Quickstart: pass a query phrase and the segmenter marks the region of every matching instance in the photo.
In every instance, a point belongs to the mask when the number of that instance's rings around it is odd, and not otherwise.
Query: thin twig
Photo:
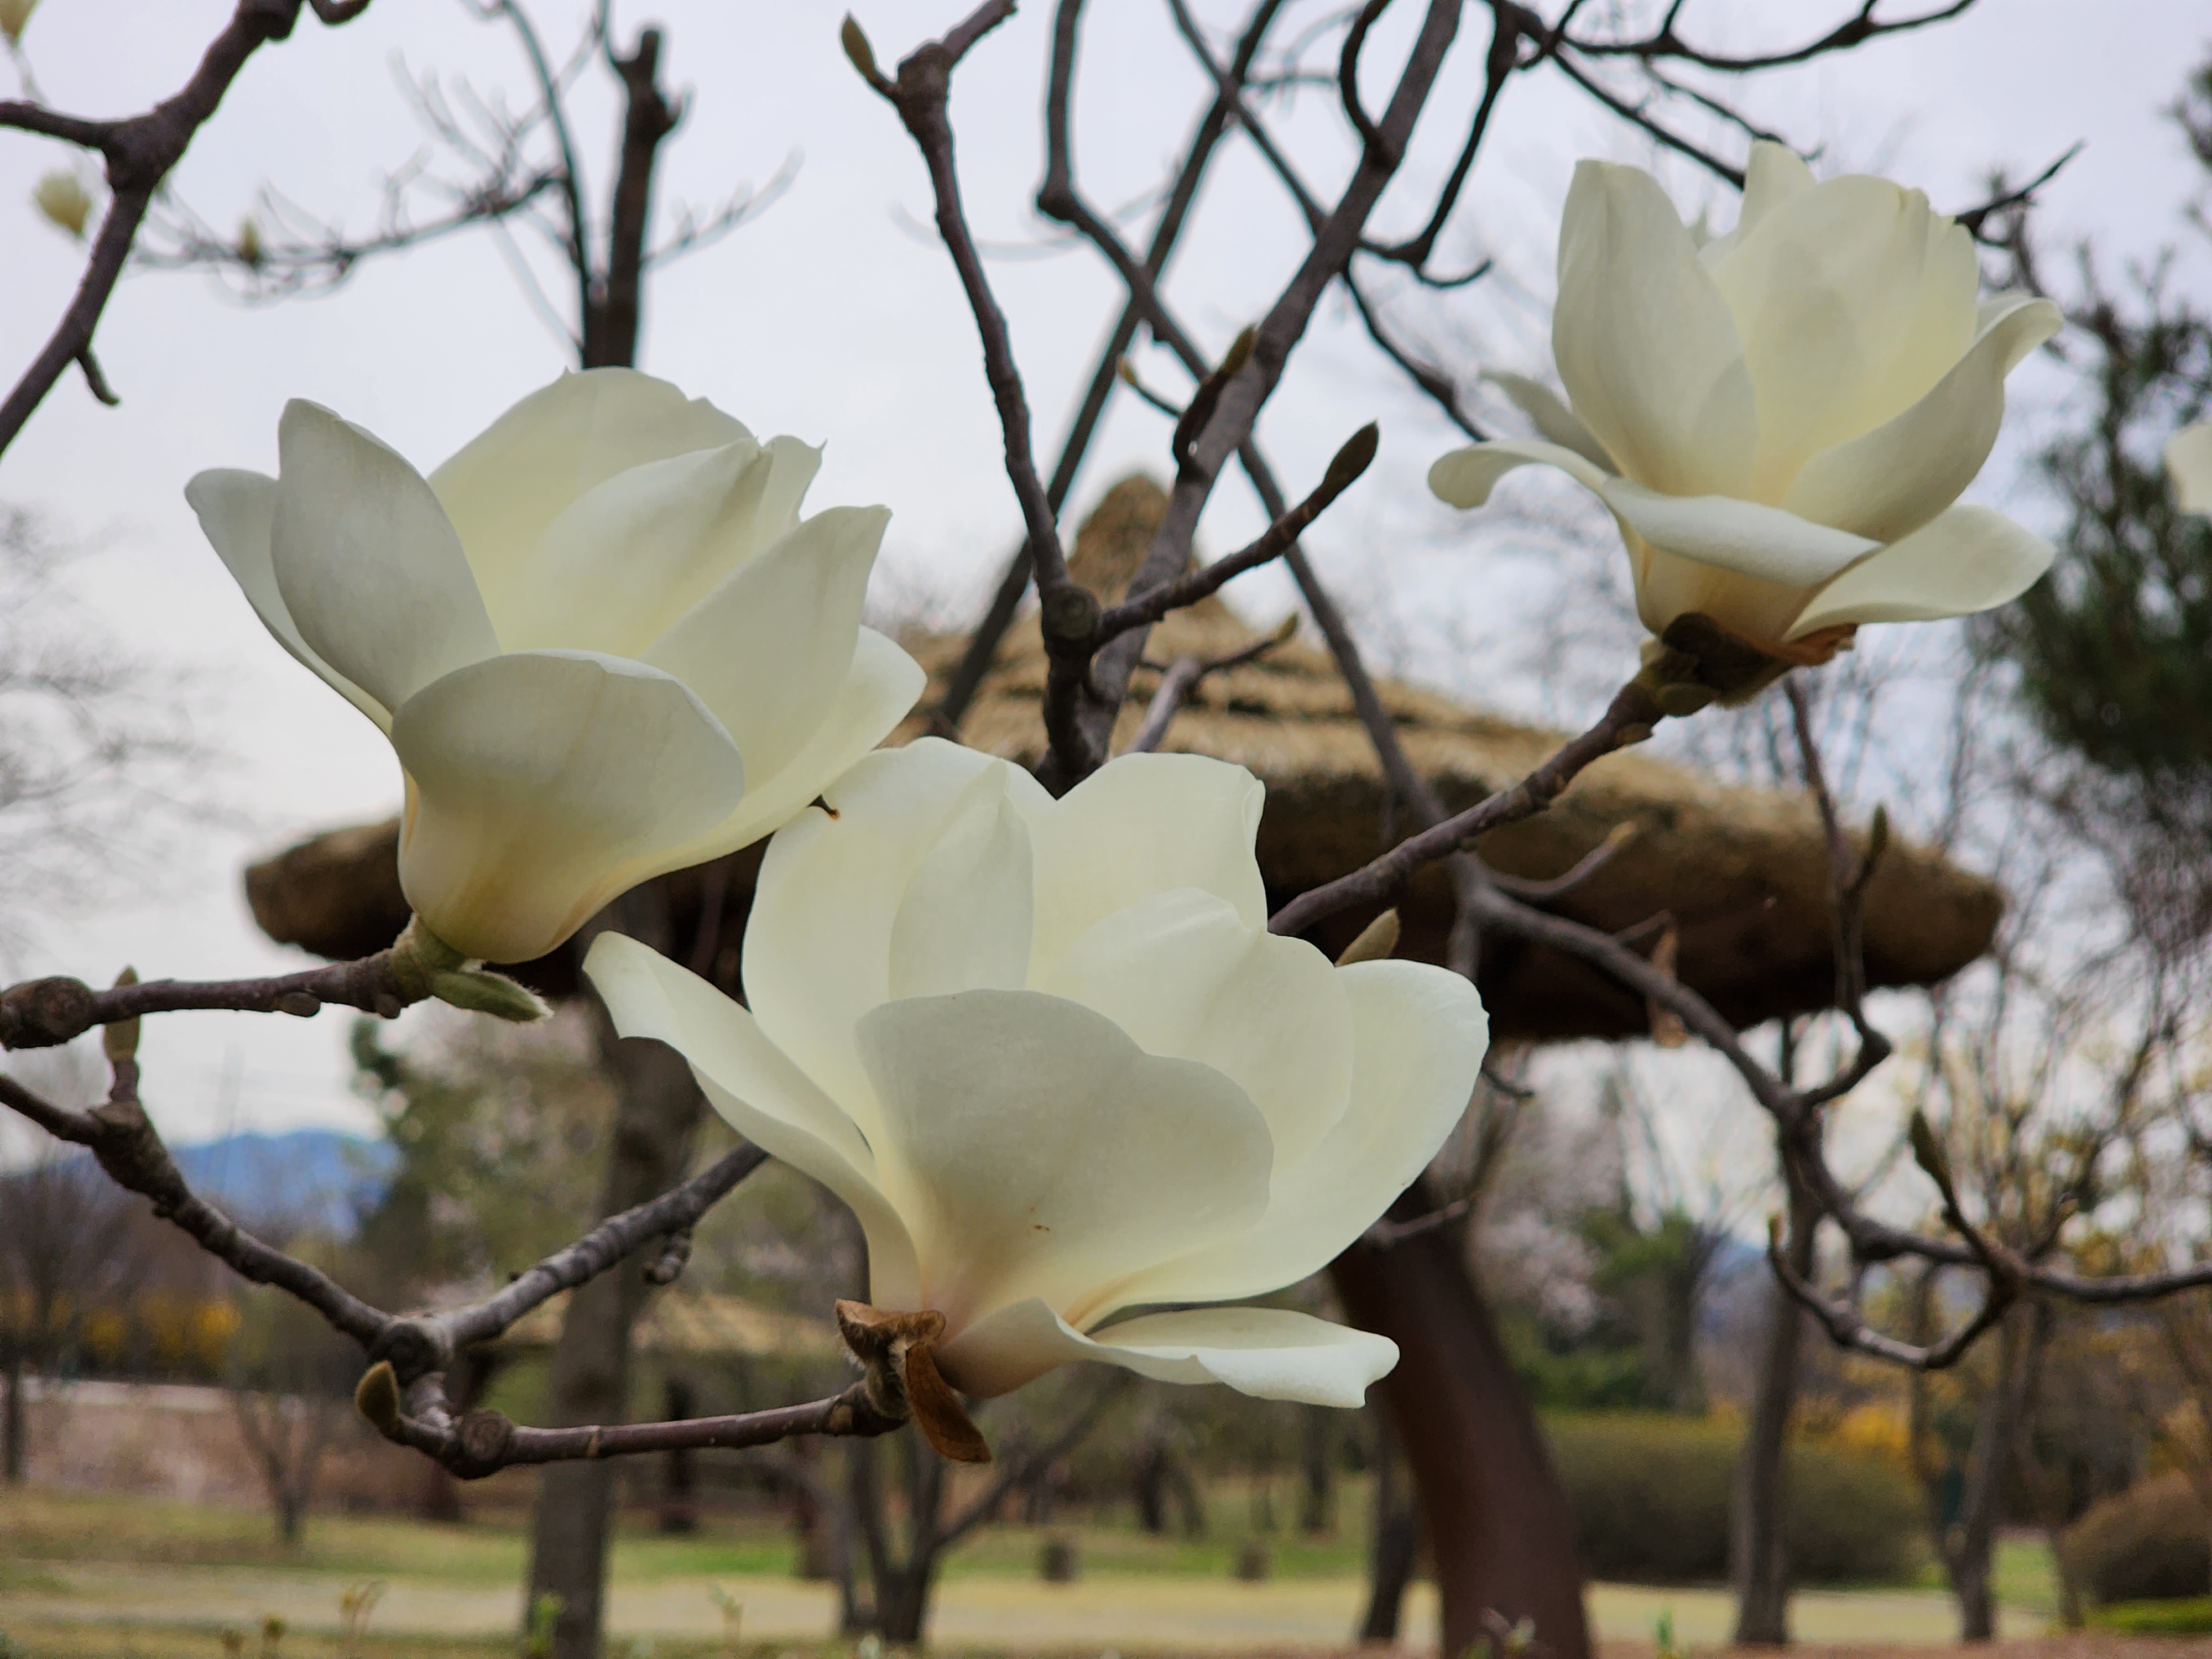
[[[1167,666],[1139,730],[1123,753],[1157,751],[1175,717],[1201,682],[1211,674],[1253,661],[1288,641],[1295,633],[1297,619],[1294,614],[1273,632],[1237,650],[1208,659],[1186,655]]]
[[[1299,896],[1273,915],[1270,930],[1279,934],[1300,934],[1328,916],[1352,906],[1382,902],[1395,893],[1419,868],[1462,849],[1485,833],[1546,811],[1565,787],[1589,764],[1622,746],[1643,740],[1662,714],[1654,696],[1641,685],[1632,682],[1617,694],[1603,715],[1589,729],[1563,745],[1518,783],[1408,838],[1357,871]]]
[[[0,125],[62,138],[99,151],[106,158],[110,200],[76,291],[50,338],[0,406],[0,453],[3,453],[62,374],[89,352],[102,313],[129,258],[140,225],[158,191],[248,60],[264,43],[284,39],[293,31],[300,0],[240,0],[180,91],[142,116],[99,123],[62,116],[22,101],[0,101]],[[323,0],[314,9],[325,23],[342,23],[358,15],[362,4]]]

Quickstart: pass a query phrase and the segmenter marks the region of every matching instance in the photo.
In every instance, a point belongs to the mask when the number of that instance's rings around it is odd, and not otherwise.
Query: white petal
[[[927,684],[927,674],[903,649],[885,636],[863,626],[857,634],[853,661],[844,681],[832,695],[827,714],[799,753],[764,779],[749,767],[747,793],[733,814],[696,844],[684,864],[698,863],[749,845],[788,822],[892,732],[919,699]]]
[[[1865,429],[1856,422],[1860,389],[1896,361],[1917,316],[1934,216],[1923,195],[1880,179],[1853,174],[1796,193],[1766,215],[1729,254],[1714,262],[1712,276],[1733,314],[1756,392],[1759,442],[1755,475],[1747,493],[1765,501],[1778,500],[1808,455]]]
[[[1223,1382],[1249,1395],[1348,1408],[1362,1405],[1367,1387],[1395,1366],[1399,1351],[1389,1339],[1286,1310],[1242,1307],[1199,1309],[1140,1316],[1085,1338],[1037,1300],[1031,1299],[1007,1307],[947,1345],[939,1354],[939,1365],[963,1391],[987,1397],[1002,1394],[1063,1363],[1088,1360],[1115,1364],[1154,1380],[1181,1383]]]
[[[1031,848],[1027,826],[1008,797],[1003,760],[979,773],[963,791],[934,844],[908,881],[891,927],[888,987],[891,999],[945,995],[969,989],[1023,989],[1027,976],[1032,931],[1033,891]]]
[[[1267,894],[1254,849],[1264,797],[1261,782],[1240,766],[1199,756],[1143,753],[1116,757],[1048,809],[1030,814],[1036,877],[1036,936],[1030,974],[1037,981],[1073,941],[1105,916],[1155,894],[1186,886],[1224,898],[1249,928],[1266,928]]]
[[[874,1144],[885,1190],[906,1222],[921,1261],[925,1304],[945,1313],[952,1334],[1007,1303],[1036,1296],[1073,1322],[1084,1323],[1133,1273],[1250,1226],[1267,1208],[1270,1146],[1264,1119],[1239,1088],[1209,1066],[1147,1055],[1105,1018],[1073,1003],[1032,992],[982,990],[889,1003],[869,1012],[858,1024],[859,1047],[884,1111],[884,1135]]]
[[[728,445],[635,466],[599,483],[569,506],[549,526],[494,620],[505,649],[575,647],[636,657],[728,575],[787,532],[787,503],[770,498],[785,438],[763,449],[747,436]]]
[[[1576,413],[1626,475],[1656,489],[1686,495],[1737,492],[1748,482],[1759,430],[1752,380],[1729,309],[1700,259],[1692,239],[1656,180],[1635,167],[1585,161],[1578,163],[1564,213],[1559,253],[1559,291],[1553,330],[1554,360]]]
[[[455,533],[426,483],[403,459],[372,435],[317,405],[296,400],[288,405],[280,422],[280,479],[270,537],[276,586],[305,643],[328,665],[394,714],[409,698],[436,678],[497,653],[497,643]]]
[[[2004,413],[2004,377],[2026,352],[2058,331],[2063,319],[2054,303],[2039,298],[2006,312],[1920,401],[1880,428],[1812,456],[1784,498],[1784,506],[1800,517],[1889,543],[1911,532],[1948,507],[1976,477],[1994,445]]]
[[[568,374],[520,400],[431,475],[430,482],[458,532],[489,606],[501,615],[542,535],[556,517],[588,489],[623,471],[648,462],[751,439],[744,426],[703,400],[690,400],[674,386],[628,368],[602,368]]]
[[[2176,504],[2183,513],[2201,514],[2212,513],[2212,421],[2192,425],[2178,432],[2168,441],[2163,453]]]
[[[1137,1279],[1124,1291],[1129,1303],[1212,1301],[1263,1294],[1316,1273],[1358,1238],[1426,1166],[1467,1109],[1488,1043],[1488,1018],[1471,983],[1438,967],[1401,961],[1376,961],[1336,970],[1351,1008],[1356,1036],[1350,1109],[1310,1155],[1294,1163],[1278,1162],[1266,1218],[1248,1231]]]
[[[1979,306],[1980,271],[1978,246],[1965,228],[1946,216],[1931,214],[1916,308],[1894,359],[1886,366],[1873,364],[1860,380],[1848,426],[1853,431],[1866,432],[1894,418],[1926,394],[1987,328],[1989,320]]]
[[[1492,371],[1483,376],[1499,386],[1529,419],[1542,439],[1574,452],[1602,471],[1612,472],[1619,471],[1603,447],[1566,404],[1541,382],[1509,371]]]
[[[881,507],[836,507],[817,515],[737,569],[642,653],[642,659],[683,680],[718,714],[758,775],[772,775],[799,754],[826,715],[850,667],[868,580],[890,514]]]
[[[552,950],[615,895],[663,868],[668,851],[725,817],[744,792],[743,762],[719,721],[679,682],[634,661],[583,653],[535,653],[495,657],[443,678],[398,709],[391,738],[410,782],[399,854],[402,890],[433,933],[467,955],[497,962],[527,961]]]
[[[1784,638],[1818,586],[1764,580],[1661,550],[1633,538],[1635,590],[1639,618],[1654,635],[1662,635],[1676,617],[1692,612],[1706,616],[1750,641],[1778,641]]]
[[[912,1305],[919,1284],[912,1243],[876,1185],[874,1156],[853,1121],[763,1034],[749,1012],[708,983],[631,938],[608,932],[592,942],[584,969],[622,1036],[658,1039],[683,1055],[718,1111],[747,1139],[828,1188],[856,1212],[868,1236],[872,1295],[887,1306]]]
[[[1656,548],[1708,566],[1787,586],[1805,587],[1826,580],[1879,545],[1874,539],[1808,521],[1783,509],[1727,496],[1680,497],[1658,494],[1622,479],[1604,479],[1600,493],[1624,522]]]
[[[744,978],[748,1001],[765,1032],[855,1117],[872,1139],[881,1127],[872,1090],[854,1045],[854,1027],[863,1014],[890,1000],[890,936],[906,887],[962,793],[979,773],[999,763],[992,757],[938,739],[924,738],[901,749],[870,754],[820,791],[831,811],[802,811],[775,836],[765,854],[744,940]],[[1012,769],[1006,779],[1009,789],[1045,793],[1027,774]]]
[[[1601,492],[1610,473],[1576,451],[1555,443],[1527,440],[1495,440],[1478,443],[1448,453],[1431,465],[1427,480],[1432,493],[1450,505],[1464,508],[1484,507],[1499,479],[1524,465],[1547,465],[1561,470],[1595,492]]]
[[[1843,623],[1929,620],[1972,614],[2008,602],[2034,583],[2051,565],[2056,550],[2004,515],[1985,507],[1954,506],[1921,529],[1877,552],[1826,586],[1811,601],[1790,630],[1792,638]]]
[[[271,560],[270,535],[279,489],[278,481],[251,471],[223,469],[201,472],[188,483],[185,493],[206,535],[269,632],[292,655],[388,732],[392,714],[382,705],[325,663],[303,641],[277,588]]]
[[[1351,1009],[1330,961],[1311,945],[1248,927],[1226,901],[1188,887],[1148,898],[1108,916],[1075,941],[1036,987],[1103,1013],[1149,1054],[1193,1060],[1218,1069],[1241,1086],[1267,1118],[1279,1170],[1303,1159],[1345,1114],[1352,1080],[1354,1036]]]
[[[1787,145],[1760,139],[1753,143],[1747,158],[1744,189],[1739,218],[1730,234],[1708,246],[1708,261],[1724,254],[1770,214],[1794,197],[1814,187],[1816,181],[1807,162]]]

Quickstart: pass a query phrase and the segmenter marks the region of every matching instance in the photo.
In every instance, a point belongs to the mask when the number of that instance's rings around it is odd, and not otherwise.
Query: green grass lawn
[[[0,1558],[15,1572],[33,1571],[36,1563],[82,1560],[168,1566],[278,1567],[359,1578],[403,1577],[473,1583],[514,1583],[523,1569],[527,1542],[520,1521],[505,1518],[444,1526],[398,1516],[312,1515],[300,1547],[289,1550],[275,1540],[265,1513],[108,1496],[24,1492],[0,1507]],[[1047,1533],[1074,1539],[1085,1571],[1226,1577],[1240,1540],[1228,1528],[1201,1541],[1149,1536],[1125,1522],[1049,1528],[987,1526],[970,1534],[945,1564],[947,1576],[1032,1576]],[[689,1536],[660,1536],[645,1522],[626,1521],[617,1530],[612,1572],[622,1583],[719,1575],[789,1575],[796,1565],[792,1535],[780,1519],[710,1517],[701,1532]],[[1272,1553],[1277,1577],[1310,1578],[1356,1575],[1364,1569],[1360,1534],[1341,1526],[1334,1537],[1315,1540],[1279,1534]]]

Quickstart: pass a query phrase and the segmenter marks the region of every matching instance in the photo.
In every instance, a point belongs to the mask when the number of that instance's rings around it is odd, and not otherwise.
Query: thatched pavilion
[[[1812,804],[1801,797],[1716,782],[1686,768],[1633,750],[1597,762],[1543,815],[1491,834],[1480,845],[1486,860],[1508,875],[1547,879],[1568,870],[1624,823],[1638,833],[1603,868],[1556,904],[1560,912],[1606,930],[1628,929],[1665,911],[1679,930],[1678,973],[1739,1027],[1826,1004],[1833,985],[1825,845]],[[1387,848],[1393,830],[1382,774],[1332,660],[1319,647],[1295,640],[1257,660],[1207,678],[1162,745],[1243,763],[1267,782],[1269,800],[1260,833],[1260,860],[1277,902],[1353,868]],[[397,822],[322,835],[248,871],[247,890],[257,920],[271,938],[337,958],[365,954],[389,942],[407,918],[396,877]],[[1870,984],[1930,984],[1954,972],[1987,948],[2003,905],[1997,886],[1923,849],[1893,841],[1868,893],[1864,944]],[[1384,680],[1378,688],[1411,758],[1455,810],[1518,779],[1556,746],[1558,735],[1468,709],[1439,695]],[[1486,957],[1481,987],[1499,1035],[1535,1040],[1634,1035],[1646,1026],[1644,1006],[1585,966],[1548,951],[1498,941]],[[962,725],[963,741],[1032,766],[1042,758],[1045,656],[1033,618],[1012,628]],[[1165,499],[1158,484],[1136,476],[1113,489],[1082,527],[1071,564],[1076,575],[1109,602],[1118,596],[1148,544]],[[719,905],[718,954],[735,950],[758,857],[757,850],[665,880],[678,939],[696,938],[703,902]],[[1252,640],[1253,631],[1217,599],[1173,616],[1152,632],[1147,660],[1222,654]],[[1402,903],[1406,954],[1441,960],[1452,911],[1443,872],[1433,867],[1415,881]],[[923,708],[933,707],[966,642],[957,635],[908,641],[933,679]],[[1116,738],[1125,744],[1140,723],[1158,672],[1139,670]],[[574,988],[566,957],[535,965],[525,976],[556,993]],[[902,743],[928,728],[918,714],[892,738]],[[1368,919],[1358,913],[1337,920],[1345,939]]]

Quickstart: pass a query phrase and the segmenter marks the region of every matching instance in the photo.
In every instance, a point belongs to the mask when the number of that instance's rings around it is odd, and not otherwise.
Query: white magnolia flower
[[[2212,514],[2212,421],[2187,427],[2174,434],[2165,447],[2164,458],[2177,507],[2185,514]]]
[[[2015,293],[1979,301],[1976,252],[1970,234],[1913,191],[1863,174],[1820,181],[1784,146],[1754,145],[1739,222],[1729,234],[1699,244],[1653,178],[1633,167],[1585,160],[1577,167],[1562,220],[1553,344],[1571,409],[1541,385],[1515,375],[1494,377],[1534,422],[1541,439],[1485,442],[1447,454],[1431,470],[1431,489],[1457,507],[1480,506],[1503,474],[1529,461],[1558,466],[1598,495],[1613,513],[1632,557],[1640,616],[1656,635],[1684,614],[1699,613],[1776,656],[1820,661],[1859,623],[1956,617],[2009,601],[2045,571],[2054,550],[1998,512],[1954,503],[1988,457],[2002,419],[2005,375],[2062,323],[2051,302]]]
[[[1117,758],[1056,803],[1025,771],[966,748],[928,739],[863,760],[769,845],[744,947],[748,1010],[631,939],[603,935],[586,966],[623,1034],[659,1037],[685,1054],[707,1095],[740,1132],[837,1193],[866,1226],[875,1306],[945,1316],[937,1367],[961,1391],[995,1396],[1071,1359],[1103,1360],[1163,1381],[1224,1382],[1248,1394],[1350,1407],[1396,1361],[1393,1343],[1291,1310],[1232,1306],[1115,1316],[1140,1305],[1224,1303],[1273,1291],[1315,1273],[1352,1243],[1420,1171],[1465,1109],[1487,1042],[1486,1018],[1471,984],[1435,966],[1386,959],[1339,969],[1307,942],[1271,935],[1254,842],[1264,791],[1243,769],[1198,757],[1146,754]]]
[[[886,734],[920,696],[925,676],[896,645],[859,623],[864,593],[888,514],[883,507],[839,507],[798,517],[819,452],[787,436],[759,442],[733,418],[646,374],[607,368],[569,374],[522,400],[427,479],[379,440],[312,403],[290,403],[279,425],[280,477],[226,470],[199,474],[185,491],[208,537],[276,640],[388,734],[406,777],[399,872],[406,896],[430,932],[470,957],[516,963],[550,951],[603,904],[638,881],[744,847],[787,820]]]

